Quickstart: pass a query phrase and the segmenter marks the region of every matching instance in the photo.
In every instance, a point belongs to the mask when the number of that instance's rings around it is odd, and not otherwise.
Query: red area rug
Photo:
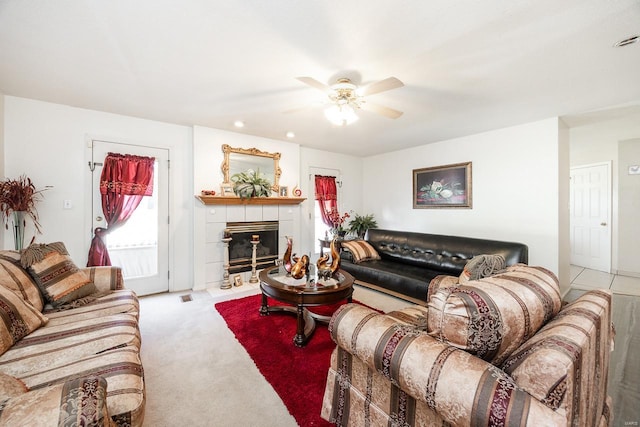
[[[214,306],[225,320],[228,326],[241,344],[247,351],[264,377],[272,386],[300,426],[328,426],[332,425],[320,418],[322,402],[331,353],[335,346],[329,335],[326,324],[318,324],[313,335],[305,347],[299,348],[293,344],[293,338],[296,332],[296,316],[280,313],[272,313],[267,316],[260,316],[259,311],[262,296],[256,295],[234,300],[218,303]],[[338,307],[313,307],[313,311],[324,314]],[[269,306],[282,304],[269,299]]]

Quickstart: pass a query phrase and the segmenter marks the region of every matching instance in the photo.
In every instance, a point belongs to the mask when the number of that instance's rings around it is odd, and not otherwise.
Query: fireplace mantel
[[[296,205],[301,203],[307,198],[289,197],[259,197],[244,199],[234,196],[214,196],[196,195],[195,197],[201,201],[204,205]]]

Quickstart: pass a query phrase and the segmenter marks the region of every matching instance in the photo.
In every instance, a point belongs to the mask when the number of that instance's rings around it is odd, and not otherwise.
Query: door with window
[[[610,215],[611,205],[610,168],[609,163],[571,167],[570,196],[570,229],[571,263],[578,266],[609,273],[611,269],[611,234]]]
[[[169,291],[169,252],[168,248],[169,234],[169,187],[168,183],[169,153],[167,149],[156,148],[94,140],[92,146],[92,163],[93,167],[91,192],[92,208],[92,234],[95,227],[107,227],[102,210],[102,203],[99,188],[103,162],[108,152],[151,157],[155,157],[154,172],[154,188],[153,195],[144,197],[131,216],[123,226],[107,234],[105,243],[107,247],[112,265],[121,267],[127,288],[134,290],[139,296]]]
[[[310,213],[310,218],[312,221],[312,225],[311,229],[313,233],[312,238],[314,253],[316,255],[323,252],[323,248],[328,248],[328,242],[331,237],[330,230],[331,228],[324,223],[319,203],[314,196],[313,205],[313,209]],[[312,195],[316,195],[315,180],[315,176],[318,175],[330,177],[334,177],[337,180],[340,175],[340,170],[335,169],[317,168],[310,168],[309,179],[309,188],[313,191]],[[339,187],[336,187],[337,190],[339,194]]]

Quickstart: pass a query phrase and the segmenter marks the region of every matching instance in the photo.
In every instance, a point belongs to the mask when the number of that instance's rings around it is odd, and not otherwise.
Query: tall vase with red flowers
[[[343,214],[341,214],[336,210],[329,212],[329,218],[332,224],[331,232],[336,236],[341,239],[345,237],[347,231],[344,227],[344,224],[349,217],[350,219],[350,215],[347,211]]]
[[[12,223],[14,240],[14,246],[15,250],[22,250],[24,246],[24,234],[26,226],[26,218],[30,217],[37,233],[41,233],[41,228],[36,207],[36,203],[42,199],[42,192],[45,190],[38,190],[29,177],[23,175],[16,179],[6,179],[0,182],[0,210],[2,214],[6,229],[8,230],[10,219]]]

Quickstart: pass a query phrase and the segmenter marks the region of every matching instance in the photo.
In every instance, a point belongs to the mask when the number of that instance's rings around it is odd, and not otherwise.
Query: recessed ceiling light
[[[240,120],[236,120],[235,122],[234,120],[234,126],[238,128],[243,128],[245,124],[244,123],[244,122]]]
[[[289,131],[286,133],[286,137],[289,138],[293,138],[295,137],[295,133],[291,131]]]
[[[621,40],[614,44],[614,47],[623,47],[638,42],[640,36],[636,35],[635,35],[628,38]]]

